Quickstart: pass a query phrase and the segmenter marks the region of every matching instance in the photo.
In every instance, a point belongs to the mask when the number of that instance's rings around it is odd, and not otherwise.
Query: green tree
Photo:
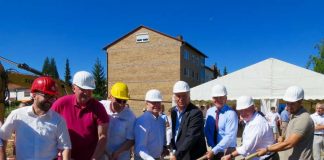
[[[57,70],[56,63],[54,58],[51,58],[51,61],[47,56],[46,59],[44,61],[42,72],[43,74],[51,76],[54,78],[58,79],[59,77],[58,71]]]
[[[228,74],[226,66],[225,66],[223,70],[223,74],[224,76]]]
[[[213,78],[216,79],[219,77],[221,77],[221,74],[219,69],[218,68],[216,63],[212,66],[213,74]]]
[[[101,63],[99,59],[100,58],[97,58],[92,71],[95,81],[96,87],[93,93],[94,93],[94,97],[98,99],[99,100],[108,98],[107,97],[107,88],[106,83],[107,83],[105,75],[104,68]]]
[[[58,79],[59,79],[59,75],[57,69],[56,63],[54,58],[51,58],[50,65],[50,67],[51,71],[50,69],[51,75],[52,77]]]
[[[319,51],[318,54],[319,55],[312,55],[310,56],[306,66],[306,68],[310,69],[308,68],[312,67],[312,69],[316,72],[324,74],[324,40],[322,40],[322,42],[316,45],[315,48]]]
[[[50,61],[48,57],[46,57],[43,64],[42,71],[43,74],[48,75],[50,71],[49,72],[50,68]]]
[[[70,85],[71,86],[72,85],[71,80],[72,76],[71,78],[71,73],[70,68],[69,61],[70,60],[66,59],[65,70],[65,74],[64,79],[65,77],[65,83]]]

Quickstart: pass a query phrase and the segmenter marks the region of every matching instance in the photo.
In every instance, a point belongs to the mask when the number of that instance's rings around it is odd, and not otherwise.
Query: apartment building
[[[191,88],[205,82],[205,60],[207,56],[191,45],[181,37],[183,36],[173,37],[161,32],[152,29],[145,26],[139,26],[125,35],[104,47],[107,55],[107,68],[108,90],[110,90],[111,86],[116,82],[123,82],[128,85],[131,99],[128,103],[138,116],[145,107],[144,97],[147,91],[154,88],[159,90],[163,93],[164,104],[167,108],[171,107],[172,99],[172,87],[176,81],[181,80],[188,82]]]

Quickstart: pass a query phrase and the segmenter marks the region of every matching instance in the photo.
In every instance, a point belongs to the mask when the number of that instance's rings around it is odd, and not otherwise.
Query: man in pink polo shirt
[[[53,104],[52,109],[60,114],[65,118],[69,132],[72,144],[72,151],[71,158],[75,160],[93,160],[98,159],[104,152],[105,147],[107,140],[107,135],[106,135],[109,119],[109,118],[102,104],[96,100],[92,98],[92,92],[95,88],[95,81],[93,77],[89,72],[83,71],[79,71],[74,75],[73,80],[73,90],[74,94],[66,96],[60,98]]]

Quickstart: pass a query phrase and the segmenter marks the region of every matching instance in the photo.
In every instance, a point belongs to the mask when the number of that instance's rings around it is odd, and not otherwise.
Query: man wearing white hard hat
[[[275,141],[272,130],[269,125],[266,119],[255,110],[254,103],[252,97],[248,96],[242,96],[237,99],[237,104],[236,108],[240,115],[243,119],[246,124],[243,132],[242,139],[242,144],[240,147],[236,147],[236,150],[227,155],[222,158],[222,160],[229,160],[239,155],[241,155],[245,157],[257,151],[257,149],[264,148],[275,143]],[[270,160],[276,160],[280,158],[276,152],[271,154],[254,158],[253,160],[265,159]]]
[[[109,96],[109,100],[104,100],[100,101],[104,106],[110,118],[109,128],[107,129],[108,139],[105,150],[105,159],[122,160],[129,160],[131,155],[131,148],[134,144],[134,125],[136,118],[135,114],[131,110],[130,108],[126,106],[127,102],[130,97],[128,91],[128,87],[125,83],[121,82],[116,82],[111,88]]]
[[[204,124],[204,119],[203,114],[200,109],[190,102],[190,90],[189,86],[186,82],[182,81],[177,81],[173,87],[174,99],[176,106],[172,108],[171,114],[172,128],[172,134],[171,145],[172,153],[169,160],[190,160],[197,159],[204,155],[206,151],[206,145],[203,128]]]
[[[302,88],[297,86],[290,86],[286,91],[282,100],[286,101],[288,110],[291,114],[291,118],[288,124],[286,133],[285,140],[283,141],[259,150],[258,153],[259,156],[264,155],[268,152],[272,152],[285,151],[283,155],[287,157],[281,159],[296,160],[313,160],[312,151],[313,139],[314,135],[314,124],[308,112],[303,108],[302,103],[304,96],[304,92]]]
[[[313,152],[314,160],[321,160],[321,151],[323,151],[324,149],[324,103],[317,103],[316,106],[316,112],[311,115],[312,120],[314,121],[315,127],[313,147]]]
[[[72,151],[71,158],[75,160],[80,160],[99,159],[103,155],[107,139],[106,131],[108,126],[109,118],[107,114],[103,105],[92,97],[92,93],[95,88],[95,82],[94,78],[91,73],[84,71],[80,71],[74,74],[73,81],[73,90],[74,94],[65,96],[60,98],[53,104],[52,109],[60,114],[66,121],[70,136],[72,144]]]
[[[214,106],[208,109],[206,116],[205,132],[207,143],[212,149],[206,153],[208,159],[219,159],[226,154],[234,150],[236,146],[236,139],[238,128],[238,117],[235,111],[230,107],[226,105],[227,99],[227,91],[225,86],[217,84],[218,85],[213,86],[212,91],[212,95],[211,95]]]
[[[143,113],[143,115],[136,119],[134,130],[135,130],[135,160],[150,160],[159,159],[163,158],[163,154],[167,149],[166,147],[165,122],[159,114],[161,109],[162,96],[160,90],[152,89],[147,92],[145,97],[146,107],[147,111]]]

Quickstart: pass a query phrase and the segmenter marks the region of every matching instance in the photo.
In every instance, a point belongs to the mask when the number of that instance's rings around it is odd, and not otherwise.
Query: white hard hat
[[[177,93],[188,92],[190,91],[190,88],[187,82],[183,81],[177,81],[174,85],[173,89],[173,93]]]
[[[285,93],[283,99],[284,100],[288,102],[294,102],[298,101],[302,99],[304,99],[304,90],[300,87],[296,86],[292,86],[288,88]]]
[[[225,86],[218,84],[214,86],[213,85],[212,92],[212,97],[217,97],[226,96],[227,95],[227,91],[225,87]]]
[[[246,109],[253,105],[254,105],[254,103],[252,97],[248,96],[242,96],[237,99],[237,103],[236,110],[241,110]]]
[[[85,89],[94,90],[95,88],[95,82],[94,78],[91,73],[90,73],[86,71],[80,71],[76,73],[75,74],[73,78],[73,84],[74,84],[83,89]]]
[[[156,102],[161,102],[162,100],[162,96],[160,91],[156,89],[152,89],[150,90],[146,93],[145,100],[145,101]]]

